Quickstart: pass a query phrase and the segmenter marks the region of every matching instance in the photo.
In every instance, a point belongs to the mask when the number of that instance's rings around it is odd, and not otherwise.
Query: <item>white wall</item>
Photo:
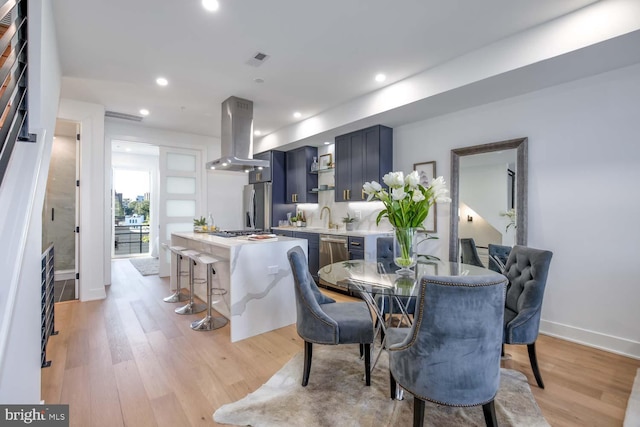
[[[640,121],[638,117],[638,100],[640,96],[640,64],[528,94],[401,127],[394,128],[394,169],[411,170],[413,162],[436,160],[438,173],[450,178],[450,149],[521,137],[529,137],[529,211],[528,246],[554,251],[543,308],[541,331],[640,358],[640,311],[637,306],[640,296],[640,265],[637,260],[640,223],[630,220],[640,208],[637,185],[640,180]],[[448,243],[449,207],[438,208],[439,257],[446,258]]]
[[[0,403],[38,403],[40,399],[40,268],[42,220],[41,216],[48,169],[48,156],[50,155],[55,124],[55,116],[60,90],[60,68],[50,1],[33,1],[29,2],[29,109],[30,131],[38,135],[36,143],[25,143],[17,142],[0,191],[0,272],[0,382]]]
[[[80,123],[80,184],[79,207],[80,222],[78,267],[80,276],[78,296],[81,301],[87,301],[105,298],[106,294],[104,286],[110,283],[110,266],[105,264],[105,257],[108,252],[109,242],[104,237],[110,235],[110,222],[103,220],[110,215],[110,196],[105,193],[105,151],[109,151],[104,146],[104,107],[100,105],[61,98],[58,111],[58,118],[73,121]]]

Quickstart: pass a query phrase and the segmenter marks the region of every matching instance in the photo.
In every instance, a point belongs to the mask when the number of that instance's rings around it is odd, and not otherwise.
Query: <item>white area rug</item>
[[[413,397],[405,391],[405,401],[390,400],[389,393],[388,360],[386,353],[382,354],[378,364],[372,373],[371,387],[366,387],[364,383],[364,362],[359,359],[358,345],[327,346],[315,345],[308,387],[300,386],[303,362],[303,352],[298,353],[266,383],[253,393],[236,402],[222,406],[212,415],[217,423],[259,427],[276,426],[377,426],[403,426],[412,425],[413,413]],[[496,401],[496,411],[499,426],[549,426],[537,405],[524,375],[516,371],[502,369],[501,374],[501,384]],[[447,407],[425,402],[425,426],[485,426],[482,407],[458,408]]]
[[[159,262],[158,258],[130,258],[129,260],[134,267],[139,271],[141,275],[146,276],[151,275],[155,275],[159,274]]]
[[[624,423],[624,427],[640,427],[640,369],[638,369],[634,382],[631,394],[629,398],[625,415]]]

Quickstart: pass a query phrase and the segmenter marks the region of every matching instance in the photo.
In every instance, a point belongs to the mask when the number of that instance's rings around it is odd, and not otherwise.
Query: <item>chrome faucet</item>
[[[325,206],[321,209],[320,216],[321,221],[323,219],[323,215],[325,208],[328,212],[328,228],[331,229],[335,226],[334,225],[332,222],[331,217],[331,209],[327,206]]]

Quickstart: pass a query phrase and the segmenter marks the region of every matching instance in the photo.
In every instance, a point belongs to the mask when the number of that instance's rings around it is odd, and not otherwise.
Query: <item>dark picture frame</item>
[[[321,155],[319,159],[319,169],[322,170],[331,169],[333,163],[332,156],[331,152],[327,154]]]

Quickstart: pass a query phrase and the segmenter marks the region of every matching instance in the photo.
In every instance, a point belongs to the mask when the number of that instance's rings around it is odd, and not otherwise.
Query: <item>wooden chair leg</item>
[[[504,349],[504,347],[505,349],[504,344],[502,344],[501,349],[501,357],[504,357],[505,355]]]
[[[414,396],[414,410],[413,427],[423,427],[425,402],[422,400]]]
[[[365,374],[366,386],[370,386],[371,382],[371,344],[367,343],[368,344],[364,344],[365,369]]]
[[[539,387],[544,389],[544,384],[542,380],[537,361],[537,358],[535,348],[535,342],[527,345],[528,352],[530,361],[535,378]]]
[[[483,411],[485,422],[487,427],[497,427],[497,420],[495,410],[494,400],[491,401],[483,405]]]
[[[304,366],[302,382],[303,387],[307,386],[309,378],[312,358],[312,343],[305,341],[304,354]]]
[[[362,358],[364,354],[364,345],[362,344],[359,345],[360,354],[360,358]]]
[[[397,385],[395,379],[390,370],[389,374],[390,382],[390,395],[391,399],[395,399],[396,397]]]

